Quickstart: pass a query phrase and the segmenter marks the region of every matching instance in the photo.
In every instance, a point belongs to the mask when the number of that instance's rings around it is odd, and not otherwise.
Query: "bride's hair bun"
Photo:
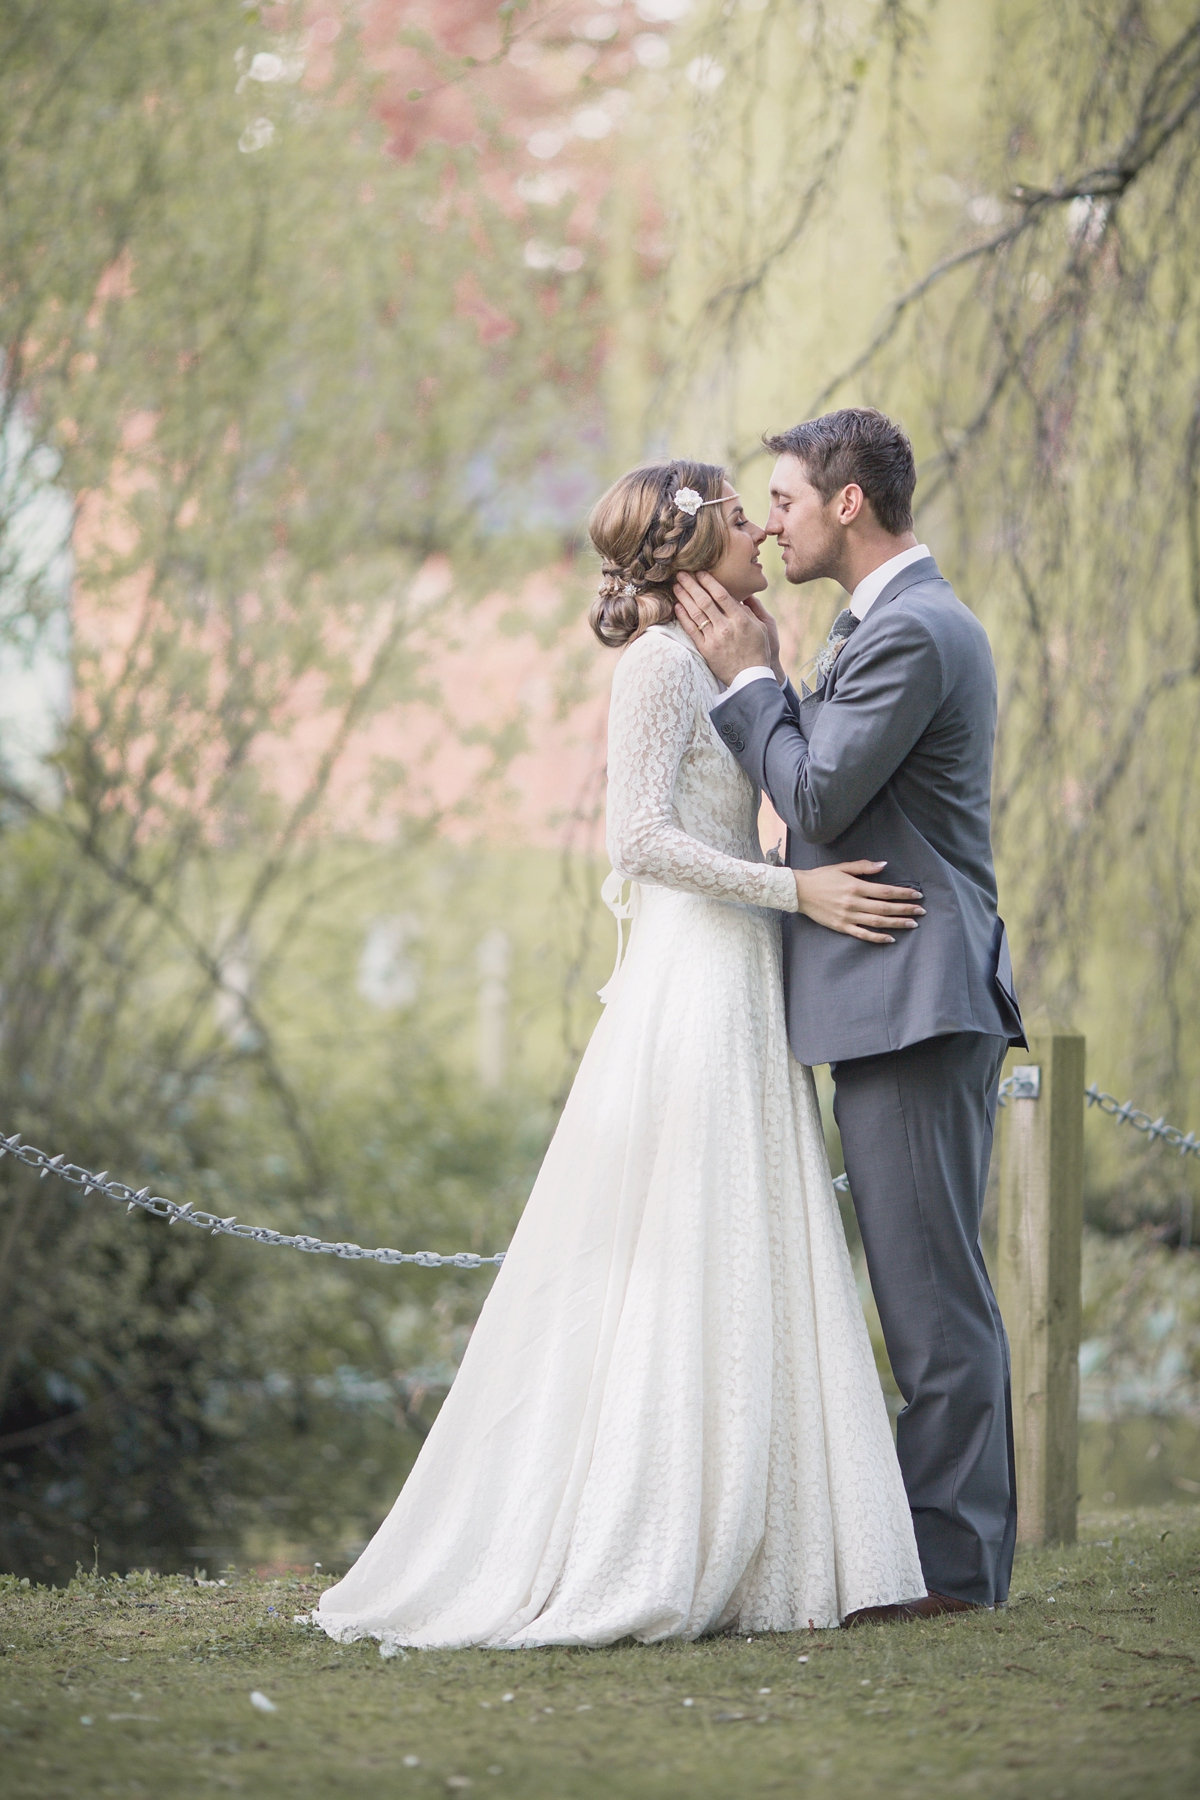
[[[588,522],[590,537],[603,562],[597,595],[589,611],[589,622],[602,643],[619,648],[653,624],[668,622],[673,616],[671,585],[677,572],[712,568],[722,557],[728,541],[728,526],[722,507],[712,504],[687,513],[675,504],[674,494],[681,489],[691,489],[705,501],[719,501],[726,474],[722,467],[684,460],[638,467],[620,478],[594,506]]]
[[[637,586],[625,570],[606,566],[602,569],[596,598],[589,613],[590,623],[601,641],[610,647],[620,647],[642,628],[642,617]]]

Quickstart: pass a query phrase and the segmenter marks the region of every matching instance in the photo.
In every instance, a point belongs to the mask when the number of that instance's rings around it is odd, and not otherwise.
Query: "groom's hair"
[[[826,501],[849,483],[858,484],[883,530],[897,536],[913,529],[912,496],[917,482],[912,446],[903,429],[874,408],[845,408],[776,434],[763,435],[764,446],[776,455],[792,455],[803,465],[807,479]]]

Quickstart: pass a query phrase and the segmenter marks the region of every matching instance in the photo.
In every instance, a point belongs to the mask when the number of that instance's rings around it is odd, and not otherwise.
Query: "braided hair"
[[[728,543],[728,524],[721,506],[706,506],[690,516],[673,502],[677,490],[690,487],[706,501],[718,501],[727,474],[720,466],[684,460],[638,467],[619,479],[594,506],[588,522],[590,537],[602,560],[598,593],[589,611],[589,623],[603,644],[619,648],[653,624],[668,622],[673,616],[672,582],[679,572],[713,568],[720,560]]]

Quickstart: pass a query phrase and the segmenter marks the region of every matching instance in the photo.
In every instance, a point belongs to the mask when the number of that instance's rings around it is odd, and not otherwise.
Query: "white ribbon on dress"
[[[629,880],[630,891],[628,900],[622,899],[622,891],[628,879],[612,869],[601,887],[601,898],[613,914],[617,929],[617,949],[613,970],[606,984],[598,993],[598,998],[606,1005],[614,997],[623,965],[626,945],[624,935],[625,921],[630,922],[630,942],[640,900],[640,885],[636,882]]]

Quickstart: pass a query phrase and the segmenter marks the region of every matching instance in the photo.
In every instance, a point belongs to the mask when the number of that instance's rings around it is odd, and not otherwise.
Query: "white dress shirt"
[[[850,599],[849,608],[860,621],[864,619],[887,584],[894,576],[913,563],[930,556],[928,546],[922,543],[905,550],[884,562],[859,582]]]
[[[931,553],[926,544],[918,544],[899,553],[880,565],[860,581],[850,599],[849,608],[860,621],[864,619],[892,577],[916,561],[929,557]],[[733,679],[723,697],[731,695],[752,681],[763,679],[776,680],[773,670],[764,666],[753,666],[740,671]]]

